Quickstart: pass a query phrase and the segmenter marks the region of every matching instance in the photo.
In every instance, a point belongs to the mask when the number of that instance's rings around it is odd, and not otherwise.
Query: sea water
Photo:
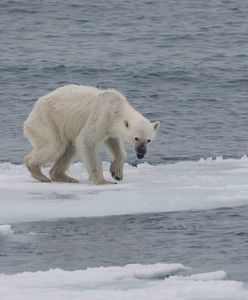
[[[247,249],[248,245],[247,223],[248,215],[248,161],[246,157],[248,142],[247,124],[248,66],[248,18],[248,4],[246,0],[176,1],[120,1],[108,0],[102,1],[2,0],[0,7],[0,185],[0,299],[69,299],[110,299],[193,299],[247,299],[248,265]],[[23,157],[31,150],[22,133],[22,125],[37,98],[58,87],[67,83],[85,84],[120,90],[139,111],[152,120],[160,120],[161,124],[156,140],[151,144],[144,165],[137,161],[131,147],[127,145],[128,161],[124,170],[124,181],[115,186],[97,187],[89,184],[83,164],[75,163],[69,172],[80,179],[80,184],[41,184],[31,178],[23,165]],[[108,155],[101,151],[106,178],[109,176]]]

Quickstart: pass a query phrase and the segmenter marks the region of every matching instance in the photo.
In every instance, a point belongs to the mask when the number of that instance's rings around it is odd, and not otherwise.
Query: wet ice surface
[[[214,160],[210,159],[191,162],[180,162],[172,164],[152,166],[147,164],[140,164],[137,168],[126,164],[124,170],[124,180],[116,185],[96,186],[90,183],[86,172],[80,163],[74,164],[70,171],[71,175],[80,179],[80,184],[48,183],[41,183],[31,178],[26,168],[22,165],[16,165],[9,163],[0,163],[0,190],[1,194],[0,203],[1,207],[0,214],[0,224],[6,224],[24,221],[41,221],[61,218],[102,216],[160,212],[193,210],[198,209],[210,209],[224,207],[234,207],[248,204],[248,158],[244,156],[240,159],[229,159],[225,160],[220,157]],[[104,171],[106,178],[110,178],[108,163],[104,163]],[[44,172],[48,172],[47,167]]]
[[[186,268],[180,264],[161,264],[147,265],[133,264],[122,267],[94,268],[70,272],[58,269],[45,272],[27,273],[12,275],[0,275],[0,296],[4,299],[14,300],[23,299],[24,294],[26,299],[89,299],[147,299],[162,300],[166,299],[175,300],[204,299],[246,300],[248,296],[248,291],[244,289],[242,283],[234,281],[223,280],[225,277],[225,272],[221,271],[199,274],[183,274]]]

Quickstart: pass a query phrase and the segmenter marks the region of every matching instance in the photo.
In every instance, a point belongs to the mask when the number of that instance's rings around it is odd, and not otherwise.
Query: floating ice
[[[7,225],[0,225],[0,237],[3,236],[8,236],[13,234],[13,230],[11,229],[11,225],[5,224]]]
[[[23,299],[28,300],[63,300],[74,299],[105,300],[113,299],[120,300],[140,299],[165,300],[163,299],[174,300],[194,299],[201,300],[248,300],[248,290],[244,289],[241,282],[222,280],[217,273],[224,275],[224,272],[205,273],[203,280],[201,280],[202,274],[190,276],[172,276],[186,269],[182,264],[163,264],[147,265],[133,264],[122,267],[109,267],[91,268],[84,270],[70,271],[66,271],[59,269],[50,270],[45,272],[40,271],[32,273],[29,272],[11,275],[0,274],[0,299],[13,300],[19,300]],[[161,280],[154,280],[158,274],[163,274],[171,277]],[[138,279],[136,274],[144,275],[145,280]]]
[[[152,166],[147,164],[140,164],[137,168],[126,164],[124,172],[124,181],[116,185],[96,186],[88,181],[86,172],[81,163],[75,163],[70,170],[71,175],[80,179],[80,184],[58,183],[41,183],[31,178],[24,165],[14,165],[10,163],[0,163],[0,224],[27,221],[45,220],[72,217],[83,217],[145,213],[176,211],[238,206],[248,204],[248,157],[243,157],[239,159],[229,159],[225,160],[221,158],[203,160],[192,162],[180,162],[172,164]],[[105,176],[110,179],[108,163],[104,163]],[[46,167],[45,173],[49,172]]]
[[[213,272],[203,273],[195,274],[191,275],[191,279],[205,281],[211,280],[212,279],[217,280],[221,280],[225,278],[226,277],[226,273],[223,271],[215,271],[217,272]]]

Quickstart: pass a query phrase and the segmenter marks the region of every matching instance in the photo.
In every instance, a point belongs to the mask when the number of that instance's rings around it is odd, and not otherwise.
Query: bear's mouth
[[[138,145],[135,150],[136,150],[136,154],[138,159],[142,159],[145,155],[146,153],[146,147],[144,143],[142,143]]]
[[[142,159],[144,156],[144,154],[138,153],[137,152],[137,157],[138,159]]]

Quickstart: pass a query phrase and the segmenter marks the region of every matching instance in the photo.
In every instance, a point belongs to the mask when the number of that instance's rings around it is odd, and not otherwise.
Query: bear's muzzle
[[[137,154],[137,158],[140,159],[141,159],[145,156],[146,152],[146,146],[144,144],[140,144],[136,149]]]

